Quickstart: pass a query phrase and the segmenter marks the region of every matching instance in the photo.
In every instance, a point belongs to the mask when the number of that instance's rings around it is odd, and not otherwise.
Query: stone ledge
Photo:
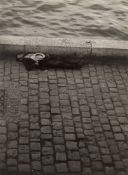
[[[77,63],[82,65],[82,64],[86,63],[89,59],[93,58],[94,59],[98,57],[103,58],[101,57],[116,58],[128,58],[128,41],[116,40],[106,40],[96,39],[92,40],[81,38],[69,38],[71,39],[65,38],[48,38],[29,36],[26,37],[22,36],[0,36],[0,54],[16,54],[20,53],[39,52],[43,52],[47,54],[51,54],[57,56],[62,56],[61,61],[65,63],[67,59],[64,59],[68,57],[68,63],[70,64],[73,62]]]

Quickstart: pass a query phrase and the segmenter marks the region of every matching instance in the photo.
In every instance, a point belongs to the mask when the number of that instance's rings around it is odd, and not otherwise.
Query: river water
[[[0,35],[35,35],[39,35],[45,37],[84,37],[91,38],[91,37],[95,38],[104,37],[116,39],[128,40],[128,0],[68,0],[0,0]]]

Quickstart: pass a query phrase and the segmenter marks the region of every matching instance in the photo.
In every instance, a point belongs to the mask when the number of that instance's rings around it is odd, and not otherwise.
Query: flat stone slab
[[[20,111],[20,106],[19,108],[20,104],[20,91],[19,89],[12,86],[9,86],[11,87],[5,89],[5,93],[4,104],[4,115],[8,117],[15,116],[17,117],[19,115]]]

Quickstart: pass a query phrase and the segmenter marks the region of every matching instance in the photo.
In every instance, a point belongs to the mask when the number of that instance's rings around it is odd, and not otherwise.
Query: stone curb
[[[22,36],[0,36],[0,53],[3,54],[12,54],[22,53],[35,52],[42,52],[50,54],[61,55],[74,55],[80,57],[80,56],[84,56],[88,58],[97,57],[113,57],[120,58],[120,57],[124,58],[128,58],[128,41],[116,40],[104,40],[96,39],[92,40],[80,38],[70,38],[72,39],[64,38],[48,38],[29,36],[26,37]]]

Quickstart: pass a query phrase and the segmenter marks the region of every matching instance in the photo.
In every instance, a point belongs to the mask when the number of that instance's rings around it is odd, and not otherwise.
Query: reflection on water
[[[128,40],[128,0],[92,0],[94,1],[86,0],[10,0],[1,0],[0,4],[0,34],[23,35],[40,35],[46,37],[90,37],[107,37],[117,39],[121,39]]]

